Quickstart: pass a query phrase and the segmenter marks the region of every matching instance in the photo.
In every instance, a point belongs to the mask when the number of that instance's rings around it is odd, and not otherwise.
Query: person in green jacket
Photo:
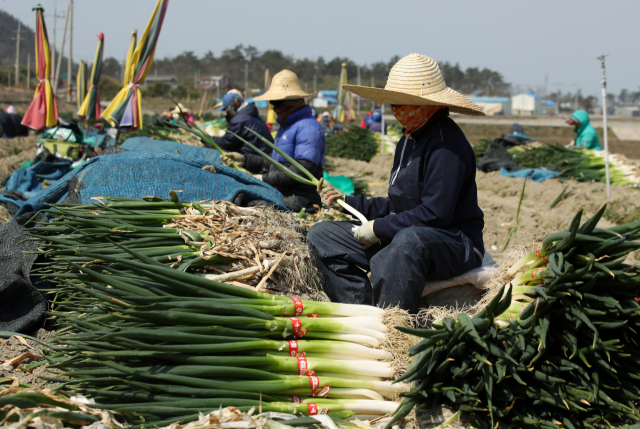
[[[599,138],[596,131],[590,123],[587,111],[583,110],[577,110],[570,118],[567,123],[575,127],[574,131],[577,135],[575,142],[576,146],[594,150],[602,150]]]

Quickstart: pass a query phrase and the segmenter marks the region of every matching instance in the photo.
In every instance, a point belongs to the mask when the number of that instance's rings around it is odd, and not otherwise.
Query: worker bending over
[[[574,126],[574,131],[577,135],[575,142],[576,147],[597,150],[602,150],[599,138],[594,127],[590,124],[588,112],[584,110],[577,110],[570,118],[567,123]]]
[[[272,153],[271,149],[257,136],[248,129],[254,131],[271,142],[274,142],[266,123],[260,118],[258,110],[253,102],[247,102],[235,92],[229,92],[223,98],[222,105],[216,109],[225,112],[225,117],[228,124],[227,132],[221,137],[213,137],[214,141],[226,152],[222,157],[222,161],[228,166],[233,166],[232,162],[254,174],[259,174],[267,171],[260,155],[240,140],[236,135],[241,137],[268,154]]]
[[[316,256],[318,268],[324,282],[325,291],[332,301],[388,307],[396,305],[413,313],[417,312],[426,281],[448,279],[480,266],[484,255],[482,231],[484,226],[483,215],[477,200],[475,154],[461,130],[449,116],[449,111],[483,117],[482,109],[460,94],[447,87],[437,63],[425,55],[411,54],[401,59],[391,69],[385,89],[348,85],[342,87],[374,102],[391,104],[391,110],[404,129],[404,135],[397,144],[387,198],[346,197],[346,202],[362,213],[370,221],[354,229],[356,222],[323,222],[313,225],[308,234],[309,245]],[[320,192],[324,205],[339,209],[336,200],[344,197],[343,193],[325,182]],[[371,271],[371,284],[366,272]]]

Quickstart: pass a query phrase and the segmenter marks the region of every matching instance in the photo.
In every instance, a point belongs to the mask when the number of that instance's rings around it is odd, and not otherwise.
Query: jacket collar
[[[306,106],[294,112],[287,117],[286,123],[284,123],[278,118],[276,119],[281,127],[288,127],[292,125],[301,119],[310,118],[312,117],[311,107],[307,104]]]
[[[437,111],[433,115],[427,122],[427,123],[417,130],[411,133],[411,137],[417,142],[418,141],[425,136],[434,125],[443,119],[449,116],[449,109],[445,108]],[[404,133],[404,128],[402,132]]]

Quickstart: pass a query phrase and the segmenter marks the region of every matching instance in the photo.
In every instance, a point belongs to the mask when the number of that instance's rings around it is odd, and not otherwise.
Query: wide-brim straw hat
[[[227,94],[232,93],[234,93],[240,96],[241,97],[243,97],[243,94],[238,90],[236,89],[232,89],[228,91]],[[221,101],[212,107],[216,110],[223,105],[223,102]]]
[[[376,102],[399,105],[441,105],[448,106],[451,112],[475,116],[486,116],[481,108],[463,95],[447,86],[437,63],[431,58],[424,55],[414,53],[406,56],[398,61],[391,69],[385,88],[378,88],[345,84],[343,88],[356,94],[363,98]]]
[[[274,75],[269,88],[264,94],[254,98],[255,101],[267,101],[286,100],[313,97],[317,92],[309,93],[304,92],[301,87],[297,76],[294,72],[285,69]]]

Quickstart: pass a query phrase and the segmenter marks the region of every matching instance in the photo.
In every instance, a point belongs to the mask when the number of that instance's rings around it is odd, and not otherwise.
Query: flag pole
[[[603,115],[603,128],[604,140],[605,162],[606,181],[607,195],[607,200],[611,202],[611,191],[610,176],[609,159],[608,138],[607,115],[607,100],[606,83],[605,60],[606,55],[602,55],[595,58],[601,61],[601,66],[602,76],[601,80],[602,84],[602,93]]]

